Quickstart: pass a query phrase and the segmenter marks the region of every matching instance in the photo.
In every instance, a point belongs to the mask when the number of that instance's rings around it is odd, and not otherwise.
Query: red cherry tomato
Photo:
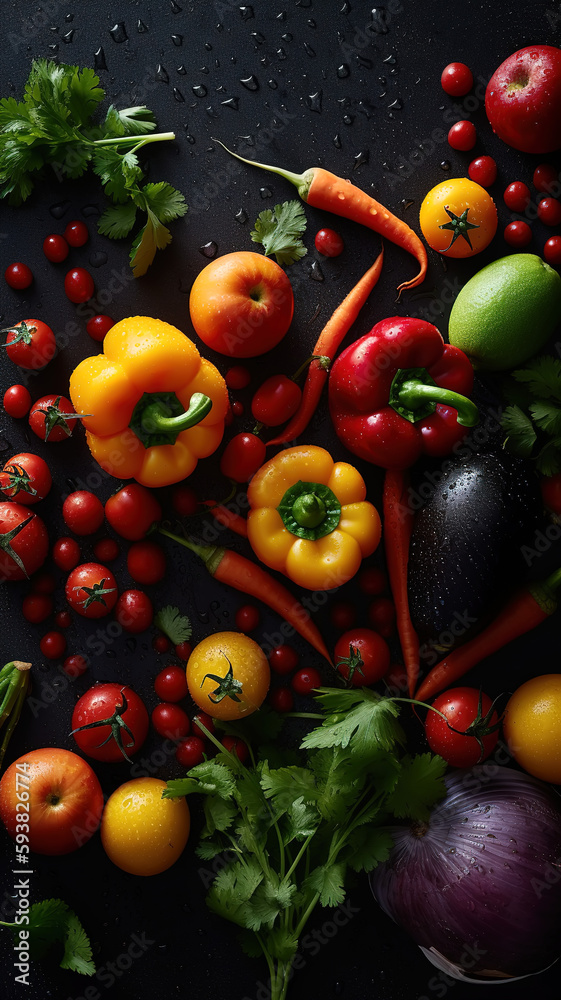
[[[193,718],[191,727],[193,735],[198,736],[201,740],[205,740],[207,738],[207,734],[198,726],[199,721],[212,736],[214,734],[215,730],[214,720],[209,715],[202,711],[198,711]]]
[[[237,483],[247,483],[260,466],[264,463],[266,455],[266,446],[262,440],[253,433],[239,433],[232,438],[227,445],[221,457],[220,468],[223,475]]]
[[[240,390],[246,388],[252,379],[250,373],[246,367],[241,365],[235,365],[228,369],[225,375],[226,384],[230,390]]]
[[[48,659],[59,659],[63,657],[66,650],[66,638],[60,631],[52,630],[44,635],[40,641],[40,649],[43,656]]]
[[[318,252],[327,257],[336,257],[340,255],[344,248],[344,242],[341,236],[335,230],[328,228],[323,228],[317,232],[314,241],[314,245]]]
[[[237,609],[235,616],[236,627],[242,632],[247,633],[254,631],[258,627],[260,620],[260,613],[256,606],[248,604],[244,605]]]
[[[33,405],[29,414],[29,425],[33,432],[44,441],[53,442],[60,442],[71,436],[78,415],[74,411],[72,404],[65,396],[50,394],[39,398]]]
[[[322,685],[321,676],[318,670],[312,667],[302,668],[295,673],[291,680],[292,688],[299,694],[308,694]]]
[[[160,672],[155,679],[154,684],[154,688],[157,695],[162,701],[176,703],[187,697],[188,692],[188,688],[185,669],[176,665],[169,665]]]
[[[69,246],[64,236],[57,234],[51,234],[44,239],[43,246],[43,251],[48,260],[53,263],[59,263],[65,260],[69,252]]]
[[[476,157],[469,165],[468,170],[468,176],[475,182],[486,188],[492,186],[495,182],[497,178],[497,165],[494,159],[489,156]]]
[[[185,711],[177,705],[163,702],[159,704],[153,709],[151,717],[152,724],[154,728],[159,735],[172,740],[179,740],[187,736],[190,730],[190,721]]]
[[[201,763],[204,759],[204,744],[202,740],[194,735],[181,741],[176,748],[175,755],[178,762],[182,767],[189,769]]]
[[[123,592],[118,599],[115,608],[115,616],[117,621],[128,633],[139,633],[145,631],[153,622],[153,607],[149,597],[141,590],[131,589]]]
[[[189,658],[191,654],[192,650],[192,645],[188,641],[184,641],[174,646],[176,656],[182,660],[186,662]]]
[[[7,267],[4,274],[7,283],[13,290],[25,290],[33,283],[33,275],[29,267],[25,264],[20,262],[16,262]]]
[[[91,562],[82,564],[73,569],[67,579],[65,590],[66,598],[71,608],[84,617],[94,619],[106,616],[114,607],[118,599],[117,583],[112,572],[103,565],[98,563]]]
[[[79,220],[73,220],[67,224],[64,232],[64,236],[70,246],[75,247],[81,247],[89,240],[89,233],[86,224]]]
[[[294,706],[294,697],[292,691],[287,687],[280,687],[273,690],[269,696],[269,703],[274,710],[280,713],[291,712]]]
[[[55,543],[52,551],[53,559],[58,568],[68,573],[79,564],[81,556],[80,546],[76,540],[68,537],[61,537]]]
[[[66,274],[64,282],[64,290],[69,300],[75,304],[79,304],[87,301],[93,296],[94,290],[94,282],[92,277],[86,269],[82,268],[73,268]]]
[[[230,404],[230,408],[232,413],[235,417],[239,417],[243,415],[244,411],[244,406],[239,400],[235,400]]]
[[[87,333],[96,341],[101,342],[110,328],[114,325],[115,321],[108,316],[103,314],[99,314],[92,317],[87,321],[86,328]]]
[[[39,502],[47,496],[52,486],[52,478],[47,464],[43,458],[32,453],[23,452],[15,455],[6,462],[0,475],[0,491],[6,499],[29,506]]]
[[[104,507],[100,500],[91,492],[84,490],[79,490],[67,496],[63,503],[62,510],[63,519],[68,528],[76,534],[82,536],[91,535],[99,529],[104,519]]]
[[[540,163],[535,169],[533,175],[533,184],[537,191],[549,194],[552,188],[556,185],[559,180],[559,176],[555,167],[549,163]]]
[[[561,472],[550,476],[541,478],[540,483],[541,494],[545,506],[554,513],[561,515]]]
[[[32,593],[51,594],[56,590],[56,581],[54,577],[51,573],[45,571],[40,573],[36,573],[31,580]]]
[[[532,240],[532,232],[530,226],[524,220],[516,220],[507,225],[504,230],[504,239],[511,247],[520,248],[527,246]]]
[[[369,620],[377,632],[382,636],[386,638],[392,635],[395,629],[395,619],[396,615],[394,603],[388,598],[379,597],[370,603],[368,611]]]
[[[74,738],[80,750],[91,758],[99,761],[117,763],[139,751],[145,741],[149,727],[149,716],[143,701],[132,688],[113,682],[96,684],[83,694],[75,705],[71,724]],[[118,721],[119,715],[128,728],[129,732]],[[106,723],[109,718],[114,720],[112,724]]]
[[[360,571],[358,575],[358,585],[362,592],[369,596],[378,596],[388,590],[388,583],[386,575],[382,570],[376,567],[369,567]]]
[[[72,623],[72,617],[68,611],[59,611],[55,616],[55,623],[58,628],[69,628]]]
[[[504,193],[503,198],[507,207],[512,211],[523,213],[530,203],[531,197],[530,190],[527,185],[519,181],[509,184]]]
[[[471,121],[463,120],[454,124],[450,129],[448,135],[448,143],[454,149],[460,151],[469,151],[474,147],[477,140],[477,135],[475,127]]]
[[[118,543],[114,539],[106,537],[98,540],[93,547],[94,557],[100,562],[104,563],[113,561],[118,557],[120,550]]]
[[[47,531],[43,520],[22,504],[11,502],[0,502],[0,578],[4,581],[21,580],[29,576],[42,566],[48,553],[49,545]]]
[[[446,691],[437,697],[431,705],[446,716],[446,720],[441,718],[435,711],[429,711],[425,721],[425,733],[431,750],[442,757],[450,765],[463,768],[471,767],[489,756],[498,742],[498,731],[480,735],[480,742],[472,735],[463,735],[475,721],[478,715],[480,696],[481,698],[481,716],[485,717],[492,707],[491,699],[486,695],[473,688],[459,687]],[[488,725],[493,726],[497,723],[497,713],[493,711]]]
[[[356,605],[348,601],[337,601],[331,607],[329,613],[331,621],[335,628],[342,631],[346,630],[352,627],[356,620],[357,616],[357,612]]]
[[[283,675],[291,673],[297,666],[299,659],[297,652],[290,645],[282,645],[277,647],[273,648],[268,658],[271,669],[278,674]]]
[[[545,261],[552,266],[557,268],[561,268],[561,236],[553,236],[545,242],[543,252]]]
[[[137,483],[133,483],[122,488],[110,497],[105,504],[105,515],[109,523],[116,533],[129,540],[134,541],[143,539],[154,523],[160,521],[162,516],[162,509],[160,504],[149,490]]]
[[[35,371],[44,367],[53,357],[56,351],[56,343],[54,334],[50,327],[40,320],[32,319],[25,319],[1,331],[7,333],[6,345],[6,353],[12,362],[22,368]]]
[[[236,737],[229,735],[225,735],[222,740],[222,744],[227,751],[237,756],[241,763],[243,763],[248,759],[249,751],[247,744],[242,740]]]
[[[16,384],[9,387],[5,392],[3,398],[3,408],[6,414],[12,418],[21,419],[27,415],[31,406],[31,396],[27,388],[20,384]]]
[[[54,607],[52,598],[48,595],[31,593],[24,598],[22,604],[22,610],[24,618],[29,622],[33,624],[38,624],[44,621],[52,614]]]
[[[298,409],[302,396],[302,391],[295,381],[284,375],[274,375],[267,379],[259,388],[253,396],[251,407],[253,418],[268,427],[277,426],[287,421]]]
[[[459,62],[454,62],[447,65],[442,72],[441,77],[441,85],[444,91],[450,96],[464,96],[470,91],[473,86],[473,74],[466,64]]]
[[[341,675],[354,686],[366,686],[376,683],[384,677],[390,667],[390,651],[388,645],[379,633],[367,628],[357,628],[347,632],[339,638],[335,646],[334,657],[336,668]]]
[[[165,635],[162,634],[155,636],[152,642],[152,647],[157,653],[163,654],[169,651],[171,644],[168,638]]]
[[[186,517],[191,516],[196,513],[199,507],[199,502],[197,494],[192,488],[185,486],[177,486],[173,488],[171,495],[171,500],[174,511],[181,517]]]
[[[65,674],[72,679],[75,679],[85,673],[89,665],[88,659],[79,654],[72,654],[63,661],[62,668]]]
[[[163,549],[156,543],[149,540],[145,540],[132,543],[127,555],[127,566],[129,574],[135,582],[145,585],[155,584],[164,578],[166,570],[166,558]]]
[[[552,197],[548,197],[541,200],[538,205],[538,217],[543,224],[549,226],[558,226],[561,222],[561,202]]]

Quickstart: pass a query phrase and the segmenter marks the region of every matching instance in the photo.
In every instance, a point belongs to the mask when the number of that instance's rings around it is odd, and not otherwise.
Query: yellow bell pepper
[[[167,323],[148,317],[132,317],[116,323],[105,336],[103,354],[87,358],[77,366],[70,378],[70,396],[76,411],[82,413],[88,445],[94,458],[109,474],[122,479],[133,478],[147,487],[162,487],[182,480],[193,472],[199,458],[212,454],[221,443],[228,404],[228,394],[224,380],[213,364],[201,357],[194,343],[176,328]]]
[[[366,486],[360,473],[347,462],[335,462],[324,448],[314,446],[296,446],[283,451],[263,465],[253,477],[248,488],[249,511],[248,518],[248,537],[256,556],[269,567],[283,573],[299,586],[314,590],[327,590],[338,587],[352,578],[359,568],[363,558],[374,552],[381,538],[381,524],[377,509],[366,500]]]

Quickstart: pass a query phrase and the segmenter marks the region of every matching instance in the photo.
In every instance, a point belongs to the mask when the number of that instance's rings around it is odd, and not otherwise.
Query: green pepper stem
[[[279,175],[286,179],[296,187],[302,200],[307,201],[308,194],[314,175],[314,168],[310,168],[300,174],[274,166],[251,160],[241,156],[231,150],[223,144],[220,140],[214,138],[211,140],[216,142],[232,156],[241,161],[249,165],[254,166]]]
[[[212,399],[198,391],[192,395],[190,401],[188,409],[184,413],[171,417],[167,416],[167,408],[164,402],[157,400],[147,405],[142,413],[141,422],[144,430],[150,433],[166,433],[177,434],[199,423],[210,411],[212,407]]]
[[[292,514],[296,523],[306,528],[314,528],[321,524],[325,517],[326,513],[326,507],[322,499],[314,493],[307,493],[298,497],[295,501],[292,507]]]
[[[204,562],[207,569],[211,575],[214,575],[217,567],[226,551],[223,547],[204,545],[198,543],[189,538],[185,538],[162,527],[158,526],[156,530],[160,533],[174,541],[184,546],[196,555]]]
[[[471,400],[457,392],[434,385],[424,383],[416,378],[402,383],[399,389],[398,396],[400,404],[413,411],[427,402],[433,402],[450,406],[457,410],[457,421],[461,426],[474,427],[479,423],[479,413],[477,408]]]

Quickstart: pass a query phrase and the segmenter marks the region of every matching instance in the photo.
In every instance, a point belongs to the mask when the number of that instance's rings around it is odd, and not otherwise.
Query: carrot
[[[561,584],[561,569],[545,580],[539,583],[530,585],[513,596],[493,621],[481,632],[472,639],[452,652],[432,669],[422,683],[415,696],[418,700],[423,701],[430,699],[456,681],[482,660],[491,655],[515,639],[536,627],[549,617],[556,609],[558,605],[554,590]]]
[[[415,256],[420,266],[418,274],[412,279],[401,284],[398,288],[399,294],[404,289],[416,287],[424,280],[427,269],[427,253],[423,244],[418,236],[405,222],[394,215],[384,206],[348,181],[320,167],[312,167],[300,174],[247,159],[233,152],[218,140],[214,139],[231,155],[243,162],[280,175],[297,187],[300,197],[312,207],[323,209],[361,224],[375,231],[392,242],[400,246]]]
[[[177,535],[161,527],[157,528],[160,533],[183,545],[201,558],[210,574],[219,581],[261,601],[281,616],[332,665],[332,661],[318,628],[310,619],[310,613],[290,592],[286,587],[276,580],[266,571],[243,556],[224,547],[201,545],[194,541]]]
[[[413,515],[406,497],[408,478],[405,472],[400,470],[386,470],[383,491],[384,537],[386,560],[392,594],[396,610],[396,622],[407,674],[409,693],[412,698],[417,683],[419,671],[419,640],[410,618],[407,583],[407,575],[409,548],[413,522]]]
[[[302,392],[302,397],[298,410],[283,431],[273,439],[267,442],[267,446],[282,444],[295,439],[305,430],[315,411],[328,375],[328,369],[333,360],[340,345],[379,279],[383,262],[383,248],[375,262],[351,290],[332,315],[320,334],[313,351],[314,358],[309,365],[307,377]]]
[[[213,517],[222,525],[242,537],[247,538],[247,521],[243,516],[231,510],[223,504],[218,503],[212,500],[207,500],[202,503],[207,506]]]

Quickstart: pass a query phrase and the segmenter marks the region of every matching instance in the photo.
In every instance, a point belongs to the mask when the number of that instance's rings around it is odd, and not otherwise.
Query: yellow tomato
[[[493,199],[482,186],[467,178],[451,178],[440,183],[430,190],[421,204],[419,221],[423,235],[429,246],[443,255],[455,258],[469,257],[483,250],[488,246],[496,232],[498,219],[497,212]]]
[[[161,873],[174,864],[181,854],[187,842],[190,829],[190,814],[186,799],[163,799],[162,794],[167,782],[151,777],[141,777],[127,782],[116,789],[108,799],[102,817],[101,832],[102,844],[110,860],[122,870],[135,875],[147,876]]]
[[[197,706],[213,717],[224,720],[236,720],[248,715],[258,709],[264,700],[270,684],[270,671],[267,659],[260,646],[252,639],[241,633],[226,631],[210,635],[196,646],[188,660],[186,674],[189,691]]]
[[[506,707],[503,726],[505,738],[515,760],[529,773],[545,781],[561,784],[561,674],[545,674],[532,679],[521,685],[511,697]]]

